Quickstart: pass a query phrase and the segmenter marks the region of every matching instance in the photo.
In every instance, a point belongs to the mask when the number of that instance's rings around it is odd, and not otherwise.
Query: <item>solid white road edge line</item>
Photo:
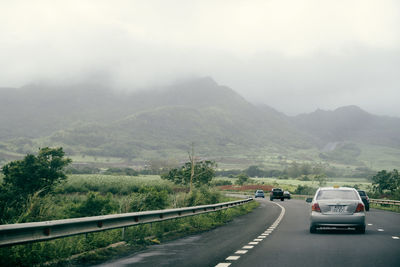
[[[285,213],[285,208],[279,204],[275,203],[273,203],[277,205],[281,208],[281,212],[277,220],[269,227],[267,231],[266,231],[257,238],[253,240],[254,241],[248,243],[248,245],[256,245],[270,234],[279,224]],[[231,265],[231,263],[219,263],[214,267],[227,267]],[[236,260],[240,258],[240,256],[230,256],[225,259],[227,260]],[[236,254],[245,254],[249,251],[247,250],[239,250],[234,253]],[[245,246],[243,248],[252,248],[255,246]]]

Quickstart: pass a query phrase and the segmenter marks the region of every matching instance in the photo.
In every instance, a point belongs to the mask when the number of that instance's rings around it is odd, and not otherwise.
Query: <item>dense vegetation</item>
[[[1,223],[29,222],[120,213],[183,207],[229,201],[220,192],[199,182],[195,183],[196,187],[189,194],[186,184],[177,185],[167,180],[162,180],[159,176],[127,175],[112,171],[107,174],[65,175],[64,169],[71,161],[65,157],[62,148],[44,148],[39,151],[38,155],[28,155],[22,160],[10,162],[3,167],[3,174],[0,195]],[[248,205],[208,214],[157,223],[127,228],[122,237],[121,229],[66,238],[57,240],[10,247],[0,249],[0,266],[31,266],[37,264],[69,264],[74,261],[78,264],[101,260],[110,256],[112,249],[96,250],[121,241],[126,243],[115,252],[118,256],[125,250],[131,250],[140,249],[147,245],[157,243],[166,239],[212,228],[231,220],[235,216],[245,213],[255,207],[256,203]],[[81,255],[73,259],[68,257],[77,254]],[[201,165],[207,170],[211,165]]]
[[[215,175],[215,171],[214,169],[216,165],[214,161],[201,161],[199,162],[187,162],[182,166],[178,168],[174,168],[163,174],[161,176],[162,179],[170,180],[176,184],[187,185],[193,185],[198,187],[202,185],[208,185],[212,179]]]
[[[385,197],[390,199],[399,200],[400,200],[400,175],[397,169],[392,170],[394,171],[389,171],[383,170],[377,173],[372,179],[374,197],[380,198]]]
[[[35,201],[39,201],[53,191],[55,186],[67,178],[63,171],[64,167],[68,165],[72,160],[64,157],[64,151],[60,148],[44,148],[39,151],[38,155],[28,154],[24,159],[11,162],[2,167],[2,171],[4,175],[3,181],[0,187],[0,224],[23,222],[27,219],[24,212],[30,211],[34,205]]]

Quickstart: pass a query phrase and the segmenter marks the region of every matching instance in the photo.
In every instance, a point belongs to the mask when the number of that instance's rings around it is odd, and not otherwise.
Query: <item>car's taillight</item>
[[[360,203],[357,205],[356,211],[355,209],[355,213],[359,212],[363,212],[364,210],[364,205]]]
[[[318,204],[319,203],[314,203],[312,206],[312,211],[321,212],[321,210]]]

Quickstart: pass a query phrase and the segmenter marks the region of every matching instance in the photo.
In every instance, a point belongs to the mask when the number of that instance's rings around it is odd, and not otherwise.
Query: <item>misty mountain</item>
[[[311,145],[280,113],[269,108],[260,108],[253,105],[229,88],[218,84],[210,78],[203,78],[173,85],[168,87],[130,93],[116,92],[106,88],[87,85],[79,85],[59,88],[32,86],[19,89],[0,89],[0,113],[0,140],[10,142],[20,146],[35,146],[31,142],[20,138],[33,139],[39,144],[46,145],[58,144],[66,147],[70,152],[94,155],[133,157],[140,156],[143,151],[186,151],[193,141],[204,154],[219,154],[230,151],[240,151],[256,147],[280,144],[296,147],[306,147]]]
[[[219,157],[263,153],[273,153],[286,155],[286,151],[322,151],[318,159],[338,161],[342,162],[357,158],[361,150],[357,144],[361,143],[400,148],[400,119],[373,115],[366,112],[355,106],[343,107],[333,111],[318,110],[312,113],[290,117],[266,105],[253,105],[230,88],[219,85],[209,77],[177,83],[169,86],[133,92],[119,92],[102,85],[88,84],[79,84],[71,86],[32,85],[17,89],[9,88],[0,89],[0,151],[24,153],[36,151],[37,147],[50,146],[62,146],[70,154],[128,158],[171,157],[186,154],[194,141],[197,153],[203,156]],[[300,153],[300,160],[305,158]]]
[[[318,110],[312,113],[299,115],[293,118],[292,121],[300,130],[305,132],[314,137],[315,143],[320,146],[324,146],[329,143],[342,142],[352,142],[387,146],[400,148],[400,118],[395,118],[384,116],[373,115],[356,106],[347,106],[331,111]]]

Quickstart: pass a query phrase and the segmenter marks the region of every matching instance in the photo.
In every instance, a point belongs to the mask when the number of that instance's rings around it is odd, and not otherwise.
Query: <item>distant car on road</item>
[[[273,201],[275,199],[281,199],[279,200],[284,201],[284,197],[283,193],[284,193],[282,189],[280,188],[273,188],[270,193],[270,200]]]
[[[256,190],[255,194],[255,198],[260,197],[265,198],[265,195],[263,190]]]
[[[366,193],[366,192],[362,190],[358,190],[358,192],[364,204],[366,211],[369,211],[369,198]]]
[[[352,228],[361,233],[365,233],[365,207],[361,198],[356,189],[343,187],[325,187],[318,189],[314,197],[315,198],[307,198],[307,202],[311,203],[310,223],[310,227],[309,229],[310,233],[315,233],[318,227]]]
[[[284,191],[283,194],[284,198],[287,199],[291,199],[291,195],[289,191]]]

